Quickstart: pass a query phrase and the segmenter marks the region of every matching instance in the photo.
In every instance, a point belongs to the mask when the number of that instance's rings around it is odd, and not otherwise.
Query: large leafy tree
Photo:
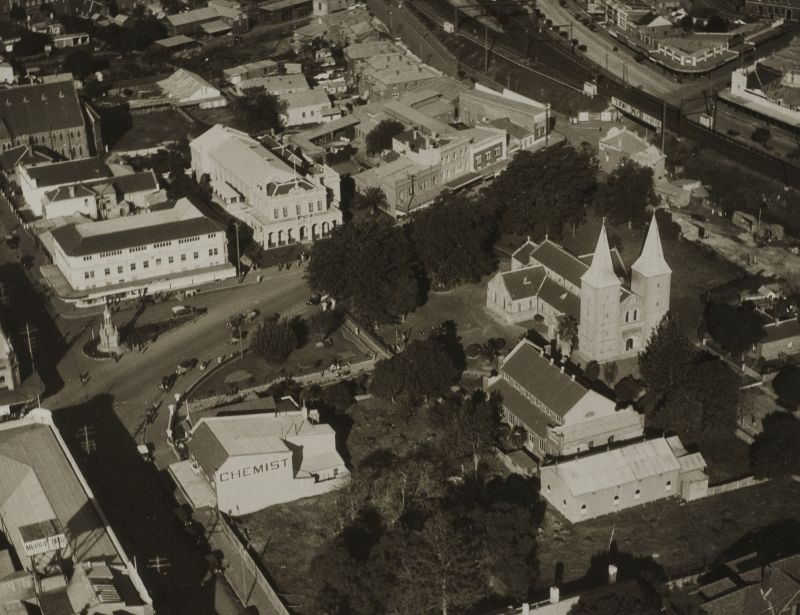
[[[751,349],[758,342],[766,337],[762,317],[752,308],[744,305],[734,306],[724,303],[717,303],[711,302],[706,305],[704,316],[704,326],[713,339],[719,343],[726,352],[735,355],[740,355]]]
[[[558,324],[556,332],[558,340],[563,344],[567,345],[568,348],[565,354],[570,355],[578,342],[579,336],[579,325],[577,319],[573,316],[565,314],[558,318]]]
[[[599,187],[594,203],[598,213],[609,218],[613,224],[627,224],[632,227],[642,228],[646,225],[648,218],[647,208],[658,205],[658,198],[654,189],[652,169],[640,165],[632,161],[628,160],[612,171],[606,182]]]
[[[392,322],[416,308],[419,293],[417,273],[412,249],[402,229],[383,221],[344,225],[336,228],[329,239],[315,243],[312,249],[312,256],[306,275],[308,282],[315,290],[328,293],[335,297],[355,313],[371,322]]]
[[[379,122],[366,136],[366,148],[369,153],[378,153],[384,150],[392,148],[392,140],[404,130],[404,125],[396,120],[387,119]]]
[[[528,234],[538,238],[548,234],[553,237],[560,237],[565,224],[574,228],[585,220],[585,207],[597,188],[597,164],[589,148],[575,148],[566,144],[556,147],[532,152],[525,150],[518,153],[499,177],[482,194],[482,198],[494,209],[500,220],[500,228],[502,232],[520,235]]]
[[[778,394],[780,402],[792,411],[796,411],[800,405],[800,368],[795,365],[784,366],[773,380],[772,385],[774,391]]]
[[[492,251],[493,221],[479,204],[462,194],[444,193],[429,207],[415,216],[411,226],[411,237],[421,263],[435,288],[447,288],[463,282],[474,282],[493,269],[494,260]]]
[[[639,367],[641,375],[650,391],[658,400],[669,394],[684,386],[692,367],[693,357],[693,349],[690,341],[674,317],[669,312],[657,326],[650,338],[644,352],[639,355]]]
[[[569,611],[569,615],[659,615],[662,611],[662,600],[654,593],[643,589],[638,581],[631,581],[623,583],[616,584],[582,594],[579,600]]]
[[[287,103],[275,95],[267,92],[262,88],[249,88],[241,96],[234,98],[231,104],[232,110],[239,119],[245,131],[251,134],[260,134],[272,130],[280,130],[284,127],[282,115],[286,112]]]
[[[403,395],[413,401],[420,401],[444,394],[457,381],[461,374],[445,344],[434,338],[412,341],[403,352],[378,362],[373,373],[370,389],[372,393],[381,398],[390,400]]]
[[[285,361],[291,352],[297,348],[298,342],[296,328],[292,322],[285,318],[262,321],[256,328],[251,346],[255,353],[269,363],[277,364]]]
[[[757,477],[774,478],[800,475],[800,449],[798,445],[800,441],[800,421],[792,415],[781,411],[776,411],[764,418],[762,433],[758,435],[751,447],[751,464]]]

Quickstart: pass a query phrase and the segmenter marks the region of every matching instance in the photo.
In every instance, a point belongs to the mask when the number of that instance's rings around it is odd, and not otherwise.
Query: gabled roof
[[[546,271],[540,266],[533,266],[510,271],[502,273],[502,279],[511,299],[516,300],[532,297],[537,295],[542,284],[546,278]]]
[[[786,340],[800,336],[800,321],[796,318],[777,323],[772,323],[764,325],[764,330],[766,334],[766,339],[762,342],[773,342]]]
[[[82,110],[73,80],[22,86],[0,90],[0,120],[12,137],[57,131],[73,128],[81,128],[85,125]]]
[[[529,258],[533,261],[540,263],[574,285],[580,288],[581,280],[581,276],[587,271],[587,266],[577,257],[573,255],[557,244],[546,238],[542,243],[537,246],[531,253]]]
[[[591,265],[581,277],[581,282],[595,289],[605,288],[616,285],[620,285],[620,281],[615,272],[611,255],[604,222],[603,222],[595,251]]]
[[[650,223],[642,251],[639,257],[632,266],[632,271],[647,277],[651,277],[671,274],[672,272],[665,260],[659,234],[655,212]]]
[[[587,389],[568,374],[562,372],[560,366],[553,363],[546,357],[529,340],[521,340],[505,359],[500,369],[501,374],[506,376],[514,381],[558,415],[563,417],[588,393]]]
[[[23,167],[28,176],[36,182],[37,187],[42,188],[50,186],[56,186],[102,178],[108,178],[112,176],[112,172],[100,157],[96,157]]]

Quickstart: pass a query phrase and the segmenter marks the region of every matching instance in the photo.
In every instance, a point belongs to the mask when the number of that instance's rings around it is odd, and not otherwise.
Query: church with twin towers
[[[510,270],[497,273],[488,283],[486,306],[490,313],[503,322],[518,324],[528,323],[550,339],[556,338],[560,320],[564,315],[573,317],[578,322],[578,340],[572,358],[581,363],[595,361],[602,363],[635,356],[644,349],[653,331],[669,309],[672,272],[664,256],[655,215],[650,223],[641,253],[628,271],[617,250],[610,247],[604,223],[601,229],[594,252],[577,256],[547,238],[539,243],[528,240],[512,254]]]

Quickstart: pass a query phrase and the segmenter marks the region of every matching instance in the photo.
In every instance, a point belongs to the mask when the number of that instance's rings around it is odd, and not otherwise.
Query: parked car
[[[309,298],[306,302],[307,305],[317,305],[321,302],[321,298],[322,298],[321,294],[317,292],[314,292]]]
[[[163,377],[161,382],[159,385],[159,389],[163,391],[169,391],[174,385],[177,379],[177,375],[174,373],[167,375]]]
[[[14,233],[6,235],[5,240],[7,246],[11,249],[16,249],[19,245],[19,237]]]
[[[192,369],[197,365],[198,361],[196,358],[191,358],[183,361],[178,365],[176,370],[176,374],[181,375],[186,373]]]

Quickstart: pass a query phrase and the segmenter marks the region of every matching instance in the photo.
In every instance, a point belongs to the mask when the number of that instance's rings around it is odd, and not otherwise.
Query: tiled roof
[[[535,405],[529,401],[509,383],[502,378],[499,379],[489,387],[489,393],[496,392],[501,395],[503,406],[523,423],[527,429],[535,433],[543,438],[547,438],[547,428],[554,423],[540,410]]]
[[[766,333],[766,339],[762,342],[773,342],[787,340],[787,339],[800,336],[800,321],[797,319],[792,319],[777,323],[767,324],[763,327]]]
[[[536,248],[536,244],[528,239],[525,243],[512,254],[512,257],[518,261],[524,263],[525,265],[529,264],[530,256]]]
[[[124,194],[139,192],[158,190],[158,182],[152,170],[124,175],[116,176],[113,181],[114,185]]]
[[[530,258],[534,260],[560,275],[565,279],[576,286],[580,287],[581,276],[586,272],[587,266],[576,257],[557,244],[549,240],[545,240],[534,249],[530,254]]]
[[[229,456],[228,453],[222,445],[206,421],[201,421],[194,430],[188,445],[191,454],[209,478],[213,478],[216,472],[227,460]]]
[[[0,120],[5,126],[12,137],[84,127],[84,120],[81,106],[72,80],[58,82],[14,87],[0,90]]]
[[[500,371],[528,391],[536,398],[558,415],[563,417],[587,394],[588,390],[578,382],[574,381],[570,375],[563,373],[558,365],[550,363],[550,359],[541,355],[539,350],[530,342],[526,340],[522,340],[503,362]]]
[[[554,308],[561,313],[569,315],[577,319],[580,317],[580,298],[567,290],[548,277],[544,281],[539,291],[538,296],[546,303]]]

